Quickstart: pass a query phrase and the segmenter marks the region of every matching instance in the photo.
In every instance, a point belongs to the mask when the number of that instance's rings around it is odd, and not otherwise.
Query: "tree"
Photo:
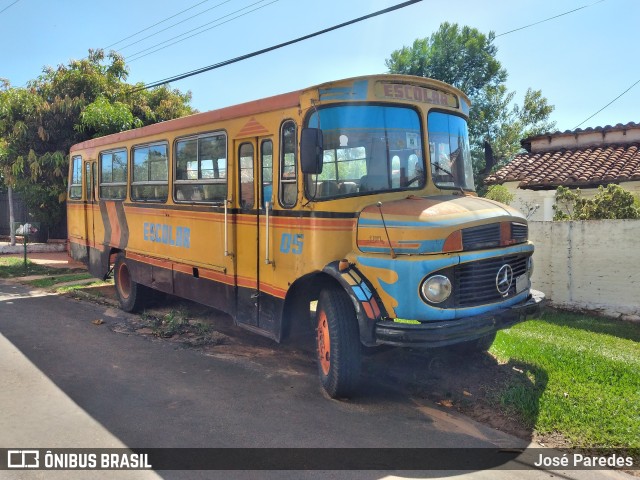
[[[480,95],[475,99],[475,105],[471,107],[469,126],[471,148],[474,161],[474,172],[478,175],[485,170],[484,145],[485,140],[491,143],[495,160],[493,170],[503,166],[522,150],[520,140],[552,130],[556,124],[547,120],[555,107],[548,105],[547,99],[543,97],[541,91],[529,88],[525,94],[522,105],[514,104],[515,92],[509,92],[505,85],[486,86]]]
[[[580,189],[572,190],[561,186],[557,188],[554,207],[554,220],[558,221],[571,220],[625,219],[640,219],[640,210],[637,198],[630,192],[616,184],[610,184],[606,187],[598,186],[598,193],[591,199],[584,198]]]
[[[16,188],[22,193],[29,210],[37,220],[48,226],[61,223],[64,218],[64,205],[68,167],[68,151],[73,144],[92,138],[183,116],[194,112],[189,104],[192,95],[165,87],[149,90],[126,83],[128,72],[124,59],[114,51],[106,55],[102,50],[90,50],[87,58],[54,68],[46,67],[42,75],[29,83],[26,88],[12,88],[5,82],[0,90],[0,138],[4,143],[0,144],[0,169],[5,183]]]
[[[391,53],[391,57],[384,62],[390,72],[433,78],[446,82],[464,91],[470,98],[474,98],[487,86],[498,86],[506,81],[507,73],[496,58],[497,48],[493,43],[495,36],[492,31],[487,36],[473,28],[466,26],[461,28],[456,24],[446,22],[440,25],[439,30],[428,38],[416,39],[411,47],[404,47]]]
[[[505,186],[501,185],[491,185],[488,189],[484,196],[486,198],[508,205],[515,199],[515,195],[508,190]]]
[[[404,47],[391,53],[390,58],[385,61],[390,73],[408,74],[438,79],[457,87],[468,95],[472,103],[469,122],[470,143],[477,186],[485,169],[484,154],[484,142],[489,141],[492,145],[497,168],[505,164],[521,149],[520,139],[552,130],[556,125],[548,119],[554,108],[549,104],[540,91],[529,89],[526,93],[522,105],[514,104],[515,92],[509,92],[505,84],[508,74],[496,57],[498,48],[494,45],[495,34],[489,31],[488,36],[469,26],[460,27],[456,24],[442,23],[438,31],[429,37],[415,40],[412,47]]]

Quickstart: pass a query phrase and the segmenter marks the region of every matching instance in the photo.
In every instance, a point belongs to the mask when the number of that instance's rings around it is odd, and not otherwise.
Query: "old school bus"
[[[469,351],[489,348],[497,330],[538,314],[544,295],[530,289],[533,246],[528,240],[528,223],[519,211],[475,195],[467,128],[469,101],[462,92],[439,81],[410,76],[378,75],[336,81],[299,91],[203,113],[83,142],[71,147],[68,201],[68,227],[71,256],[86,263],[94,276],[105,277],[113,270],[117,294],[123,310],[141,309],[153,289],[194,300],[229,313],[239,325],[280,342],[302,331],[315,332],[318,370],[323,388],[334,398],[351,394],[358,384],[361,346],[446,346]],[[310,321],[310,302],[318,300],[314,321]]]

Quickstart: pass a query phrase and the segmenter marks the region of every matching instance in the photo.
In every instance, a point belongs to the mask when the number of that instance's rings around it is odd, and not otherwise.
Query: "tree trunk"
[[[14,224],[14,209],[13,204],[12,187],[8,185],[8,196],[9,214],[10,234],[11,246],[15,246],[16,242],[16,238]]]

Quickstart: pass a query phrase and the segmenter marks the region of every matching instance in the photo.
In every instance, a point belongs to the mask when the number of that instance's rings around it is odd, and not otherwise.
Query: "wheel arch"
[[[352,265],[348,265],[345,269],[341,262],[336,261],[328,264],[322,270],[304,276],[294,282],[287,293],[283,310],[282,329],[282,341],[299,333],[299,319],[308,314],[308,307],[310,302],[318,299],[321,291],[331,285],[336,285],[342,288],[350,298],[354,308],[358,322],[360,340],[366,346],[376,346],[375,335],[375,322],[387,315],[381,302],[377,297],[373,288],[366,278]],[[312,327],[312,322],[306,322]]]
[[[105,258],[106,264],[103,270],[104,273],[101,275],[103,280],[107,280],[111,276],[113,275],[113,270],[117,256],[121,253],[126,254],[124,250],[119,248],[111,247],[106,253]]]
[[[112,266],[115,262],[115,256],[119,253],[124,251],[122,249],[106,246],[105,246],[104,250],[100,251],[96,250],[90,253],[88,267],[89,271],[94,277],[106,280],[112,272]]]
[[[337,281],[329,275],[321,271],[316,271],[299,278],[289,288],[286,295],[282,312],[281,332],[280,341],[284,341],[313,332],[314,325],[311,318],[310,309],[310,302],[318,300],[321,290],[330,285],[338,285]],[[305,323],[304,319],[308,319]]]

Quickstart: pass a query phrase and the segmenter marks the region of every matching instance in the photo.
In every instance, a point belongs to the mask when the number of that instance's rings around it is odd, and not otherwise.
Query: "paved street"
[[[368,386],[364,396],[349,402],[331,401],[321,394],[313,367],[292,373],[267,367],[255,359],[213,357],[157,339],[115,333],[107,327],[127,315],[118,310],[55,295],[37,293],[14,283],[0,281],[0,378],[0,448],[117,447],[451,447],[520,447],[527,443],[455,414],[410,402],[383,386]],[[154,472],[4,472],[0,472],[0,478],[158,478]],[[373,479],[390,477],[393,472],[260,472],[259,478],[352,478]],[[199,472],[157,471],[162,478],[256,478],[255,472]],[[513,471],[474,472],[473,478],[513,478]],[[604,472],[566,472],[565,478],[603,478]],[[520,471],[517,478],[549,478],[550,472]],[[432,473],[395,472],[401,477],[439,476]],[[106,322],[100,326],[91,323],[98,318]],[[462,472],[439,472],[448,477]],[[621,478],[620,474],[606,473],[611,478]]]

